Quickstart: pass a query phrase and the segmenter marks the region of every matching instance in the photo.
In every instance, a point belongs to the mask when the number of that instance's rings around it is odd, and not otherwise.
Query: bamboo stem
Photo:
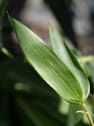
[[[92,118],[89,112],[85,103],[83,103],[83,106],[85,110],[84,109],[83,114],[85,114],[88,119],[89,122],[91,126],[94,126],[94,123]]]
[[[87,118],[90,124],[90,126],[94,126],[94,123],[92,118],[89,112],[85,103],[84,103],[81,105],[85,108],[83,109],[85,110],[77,111],[77,113],[81,113],[85,115],[86,115]]]

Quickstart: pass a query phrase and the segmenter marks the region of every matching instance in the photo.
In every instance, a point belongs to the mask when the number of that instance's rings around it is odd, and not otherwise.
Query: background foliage
[[[1,47],[0,52],[0,126],[17,126],[15,125],[22,126],[51,126],[63,126],[61,125],[72,126],[78,125],[87,126],[88,124],[88,120],[87,122],[86,118],[81,115],[76,113],[77,110],[81,109],[81,107],[75,104],[71,104],[67,103],[51,88],[49,86],[36,72],[29,64],[23,55],[19,56],[12,56],[12,58],[4,47]],[[93,61],[89,61],[89,62],[85,64],[88,72],[88,76],[91,83],[91,90],[92,96],[88,98],[87,103],[92,116],[93,116],[94,119],[93,111],[94,113],[94,98],[93,94],[94,82],[94,63]],[[1,34],[2,32],[2,28],[0,33]]]

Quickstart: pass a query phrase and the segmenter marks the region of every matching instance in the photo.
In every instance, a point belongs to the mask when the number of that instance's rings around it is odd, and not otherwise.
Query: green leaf
[[[83,88],[85,86],[81,86],[84,84],[80,84],[76,77],[75,76],[72,72],[67,66],[54,52],[51,48],[38,37],[30,30],[24,25],[22,24],[18,21],[10,17],[9,18],[9,19],[13,28],[14,29],[20,45],[25,55],[29,62],[35,69],[39,74],[54,90],[62,97],[66,100],[73,103],[81,103],[86,99],[88,92],[87,90]],[[88,82],[86,77],[84,82],[87,86],[88,84]],[[83,77],[84,75],[82,72],[81,76]],[[74,73],[77,74],[78,77],[78,73]],[[78,63],[77,66],[78,68]]]
[[[80,63],[78,61],[76,57],[72,51],[67,45],[64,41],[64,40],[55,28],[51,25],[49,27],[49,32],[51,40],[52,46],[54,51],[59,57],[67,66],[71,71],[79,82],[80,85],[81,83],[81,87],[85,90],[84,91],[85,96],[88,96],[89,92],[89,86],[87,78],[86,80],[86,76],[87,76],[82,68]]]

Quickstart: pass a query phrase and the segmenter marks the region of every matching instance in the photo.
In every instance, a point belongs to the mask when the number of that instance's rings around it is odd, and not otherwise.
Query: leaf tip
[[[8,12],[7,10],[8,19],[11,26],[13,27],[14,22],[12,17],[11,17]]]

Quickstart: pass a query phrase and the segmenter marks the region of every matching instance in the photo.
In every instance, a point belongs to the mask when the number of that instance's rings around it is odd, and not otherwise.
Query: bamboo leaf
[[[67,66],[71,71],[79,82],[79,84],[81,84],[82,89],[83,87],[83,93],[84,97],[88,96],[89,92],[89,87],[88,80],[86,79],[87,77],[85,76],[87,76],[81,66],[76,57],[69,47],[67,45],[64,40],[55,28],[55,26],[54,28],[51,24],[49,27],[49,32],[51,40],[52,46],[54,51],[59,57]]]
[[[83,87],[72,72],[64,62],[64,60],[63,62],[45,42],[38,37],[29,29],[24,25],[18,21],[10,17],[9,18],[9,19],[13,28],[14,29],[20,45],[25,55],[29,62],[39,74],[58,94],[66,100],[73,103],[81,103],[86,99],[88,92]],[[86,77],[85,80],[85,84],[88,85],[88,82]],[[82,78],[84,76],[82,72],[81,74]],[[78,68],[78,63],[77,66]],[[76,72],[75,74],[77,74]]]

